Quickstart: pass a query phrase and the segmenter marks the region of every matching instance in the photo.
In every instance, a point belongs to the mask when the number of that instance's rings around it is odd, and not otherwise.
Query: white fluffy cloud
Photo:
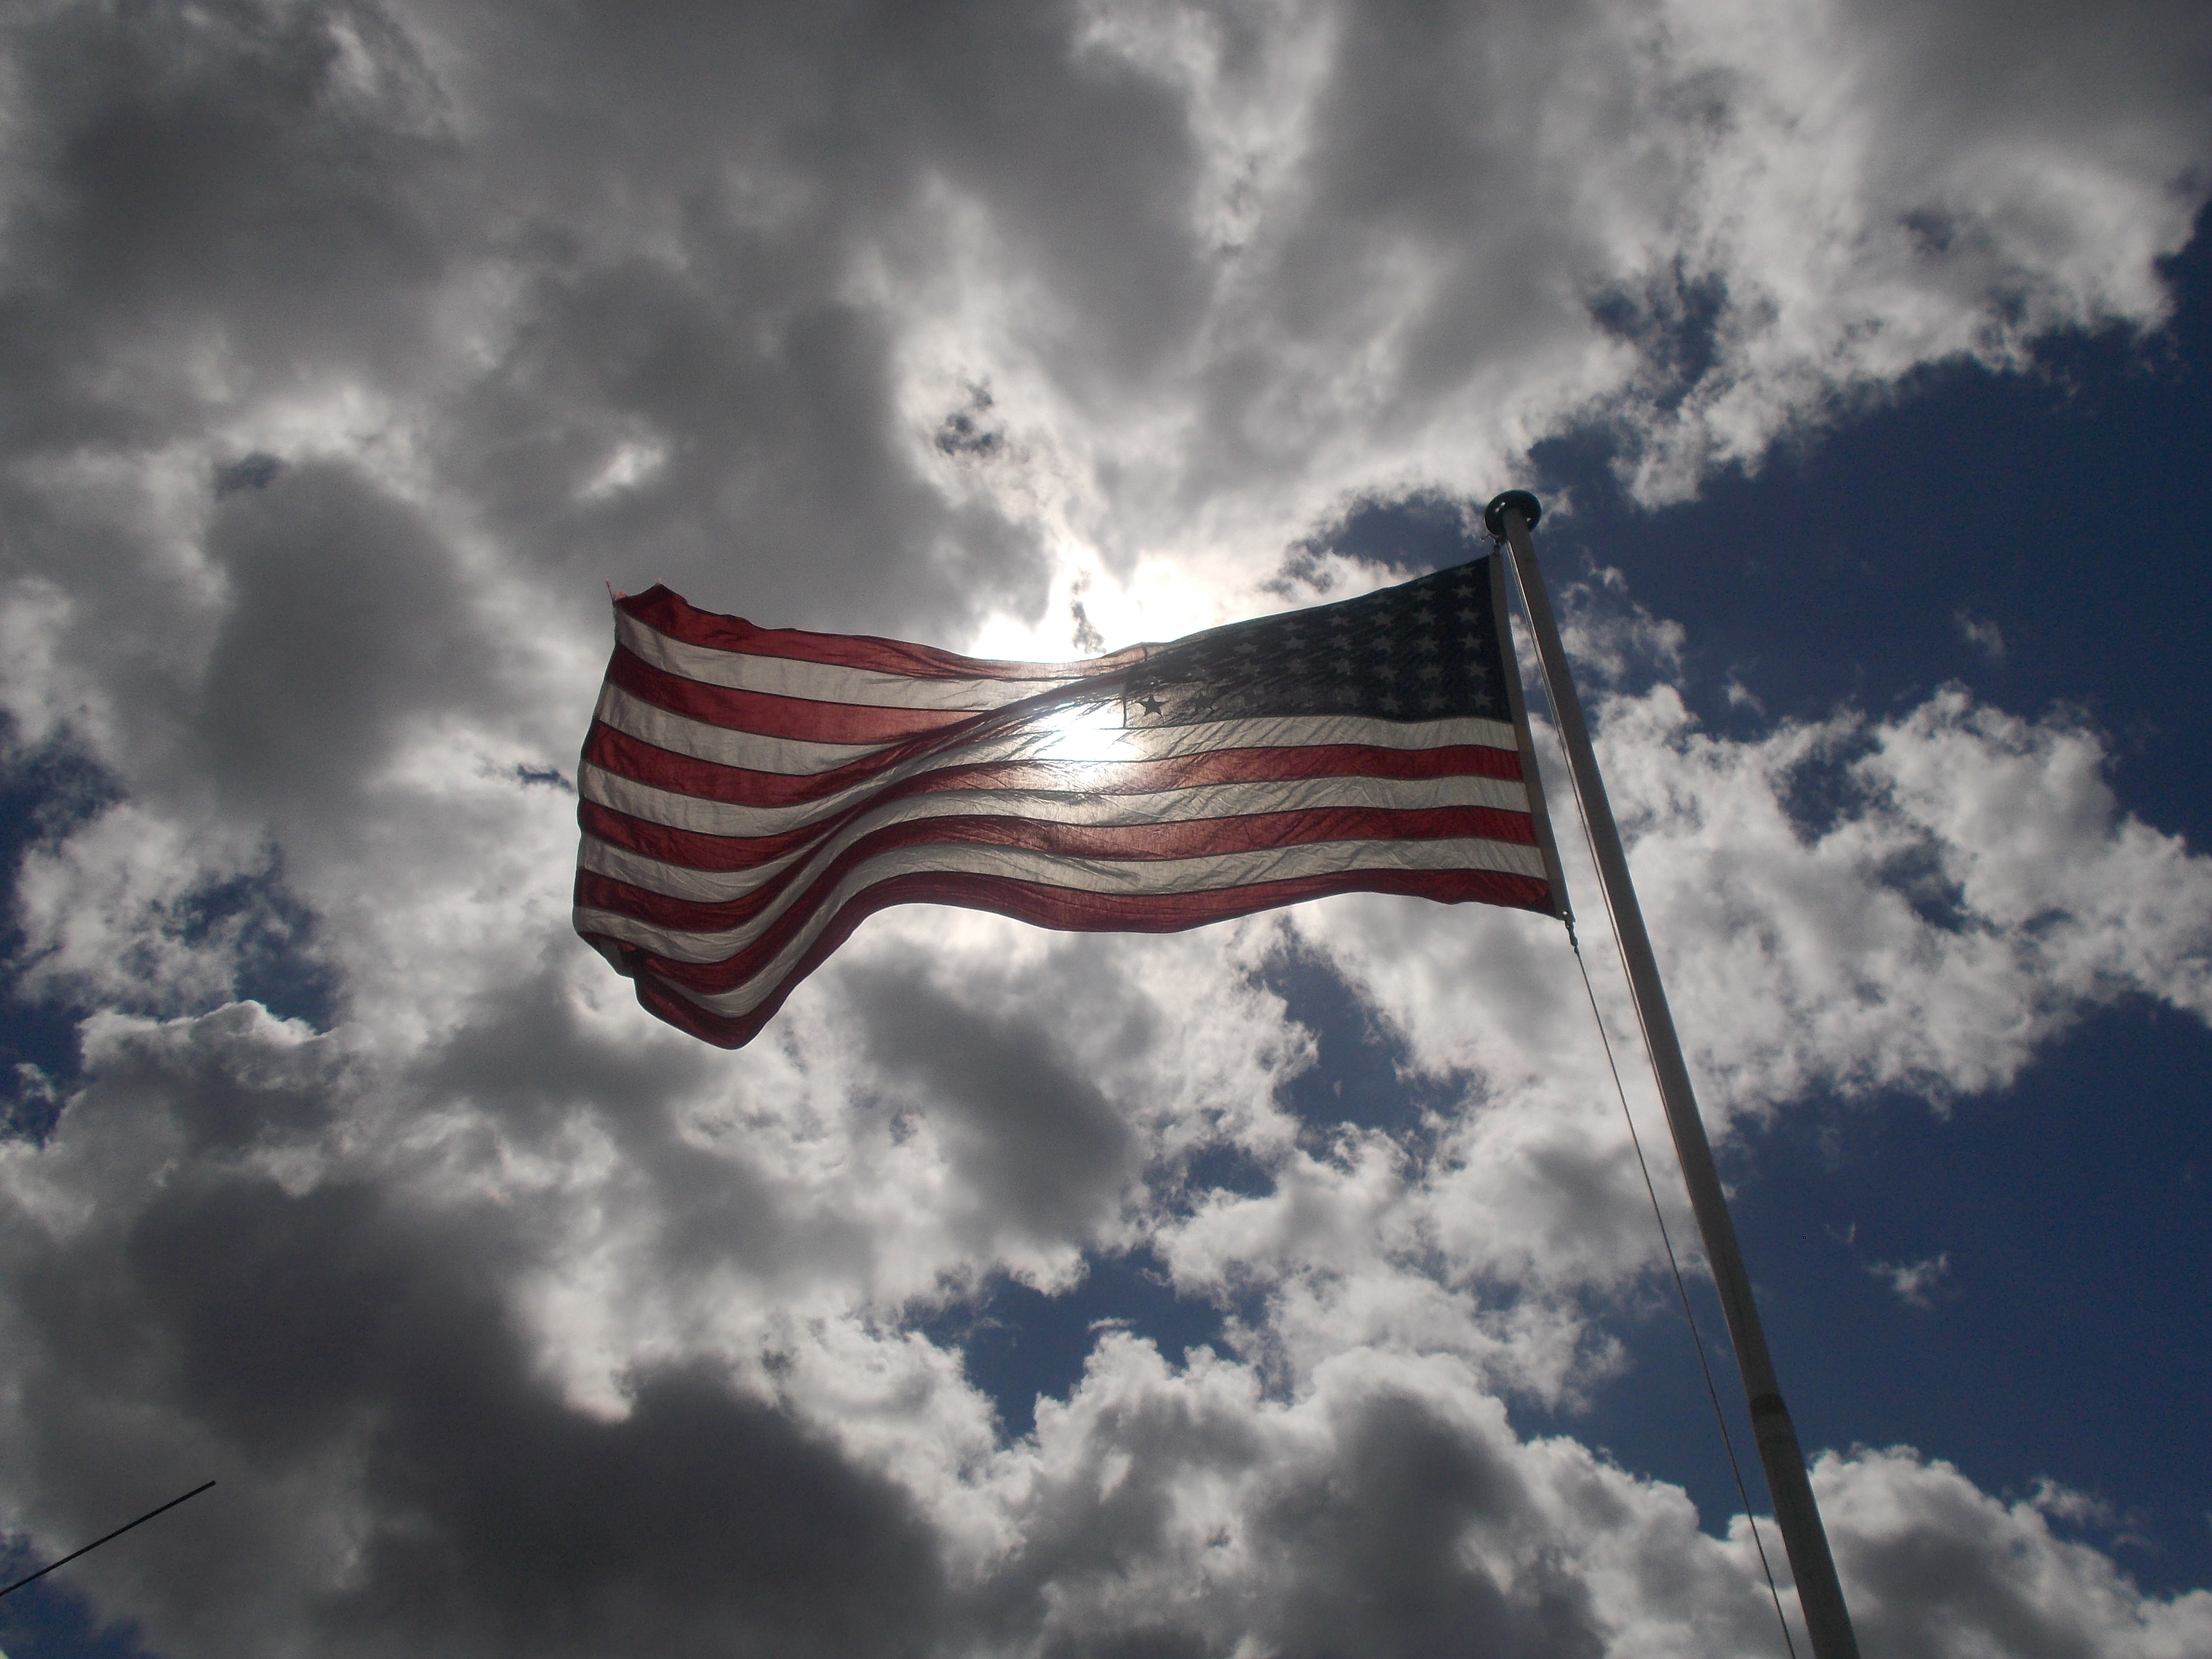
[[[1496,1652],[1764,1653],[1771,1639],[1747,1533],[1707,1536],[1686,1500],[1564,1439],[1517,1439],[1502,1401],[1563,1407],[1629,1365],[1602,1316],[1655,1266],[1633,1164],[1554,932],[1533,918],[1353,899],[1177,939],[1061,938],[934,912],[880,917],[742,1054],[714,1054],[651,1023],[567,929],[573,754],[605,649],[601,576],[781,620],[1051,656],[1255,610],[1293,549],[1362,493],[1480,494],[1541,437],[1606,423],[1645,499],[1666,500],[1938,359],[2008,362],[2051,329],[2161,320],[2155,260],[2185,238],[2208,148],[2198,11],[2145,9],[2127,34],[2054,10],[1686,4],[1474,10],[1287,4],[929,9],[234,4],[21,9],[8,19],[0,239],[0,681],[15,775],[46,785],[15,895],[21,989],[82,1018],[82,1064],[50,1136],[0,1143],[0,1523],[43,1541],[88,1534],[156,1486],[222,1478],[189,1534],[84,1564],[78,1583],[167,1654],[670,1651],[1433,1651],[1437,1631],[1484,1630]],[[1949,1096],[2000,1085],[2086,1010],[2130,995],[2212,1016],[2212,868],[2115,802],[2094,732],[1936,695],[1907,712],[1715,737],[1664,686],[1604,702],[1605,754],[1716,1128],[1825,1089]],[[2184,1653],[2212,1641],[2212,1601],[2142,1598],[2103,1554],[1913,1453],[1832,1457],[1821,1488],[1871,1651]],[[1130,1251],[1224,1319],[1187,1367],[1108,1334],[1079,1386],[1011,1439],[927,1318],[1003,1276],[1050,1291]],[[1301,951],[1358,983],[1438,1109],[1421,1125],[1317,1139],[1283,1103],[1315,1048],[1269,978]],[[1592,610],[1576,637],[1588,659],[1680,648],[1667,623],[1606,631]],[[1310,548],[1291,575],[1376,574]],[[1828,781],[1824,822],[1792,807],[1808,769]]]

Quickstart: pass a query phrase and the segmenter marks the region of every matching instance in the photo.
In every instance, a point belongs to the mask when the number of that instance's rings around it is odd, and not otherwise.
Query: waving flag
[[[1172,931],[1328,894],[1364,890],[1564,913],[1493,559],[1484,559],[1359,598],[1061,665],[985,661],[889,640],[769,629],[697,610],[663,586],[616,602],[616,647],[581,762],[576,930],[634,981],[647,1009],[707,1041],[734,1048],[757,1035],[793,988],[876,909],[911,901],[959,904],[1060,929]]]

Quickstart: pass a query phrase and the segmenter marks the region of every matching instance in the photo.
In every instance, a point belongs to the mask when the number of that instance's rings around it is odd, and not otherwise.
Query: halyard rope
[[[1730,1434],[1702,1335],[1698,1328],[1637,1129],[1582,952],[1571,927],[1570,941],[1612,1075],[1677,1291],[1683,1315],[1689,1329],[1733,1478],[1741,1499],[1790,1659],[1796,1659],[1795,1648]]]
[[[1790,1658],[1796,1659],[1796,1649],[1733,1442],[1704,1340],[1697,1322],[1614,1055],[1571,916],[1565,919],[1570,943],[1601,1040],[1691,1337],[1736,1490],[1740,1498]],[[1598,863],[1593,834],[1578,790],[1571,788],[1578,822],[1595,869]],[[1619,955],[1626,959],[1612,896],[1600,884]],[[1649,1054],[1650,1040],[1640,1006],[1634,1011]],[[1543,683],[1546,703],[1550,706],[1550,684]],[[1557,708],[1550,709],[1554,724],[1558,719]]]

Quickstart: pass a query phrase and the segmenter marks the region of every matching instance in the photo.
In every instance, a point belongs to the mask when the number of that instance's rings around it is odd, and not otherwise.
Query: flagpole
[[[1541,507],[1532,493],[1517,490],[1499,495],[1486,509],[1485,526],[1509,546],[1544,678],[1592,841],[1601,884],[1616,926],[1626,973],[1694,1215],[1714,1278],[1747,1395],[1758,1449],[1817,1659],[1857,1659],[1858,1648],[1795,1430],[1784,1404],[1618,832],[1528,533],[1540,517]]]

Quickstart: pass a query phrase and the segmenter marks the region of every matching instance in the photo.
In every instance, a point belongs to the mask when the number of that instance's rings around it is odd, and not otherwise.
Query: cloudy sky
[[[1177,937],[1061,936],[945,909],[878,916],[745,1051],[723,1054],[657,1025],[569,928],[576,757],[611,638],[606,592],[653,583],[750,618],[1054,660],[1356,592],[1473,555],[1465,509],[1510,484],[1543,492],[1542,545],[1861,1636],[1869,1654],[2172,1656],[2212,1652],[2212,676],[2202,657],[2212,428],[2212,15],[2201,5],[1679,0],[1485,6],[1331,4],[20,3],[0,8],[0,801],[10,861],[0,1212],[0,1527],[10,1577],[209,1478],[216,1490],[0,1606],[0,1647],[34,1655],[1763,1655],[1783,1650],[1590,1016],[1558,927],[1530,915],[1355,896]],[[1687,1231],[1655,1103],[1630,1066],[1630,1097],[1679,1241]],[[1632,1030],[1604,939],[1586,941],[1615,1041]]]

